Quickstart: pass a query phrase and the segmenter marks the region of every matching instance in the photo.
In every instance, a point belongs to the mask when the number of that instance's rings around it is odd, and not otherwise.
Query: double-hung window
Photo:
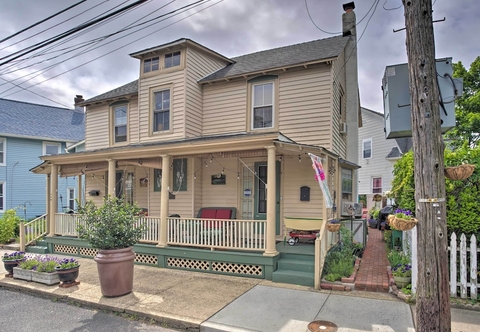
[[[382,193],[382,178],[380,177],[376,177],[372,178],[372,193]]]
[[[60,152],[61,144],[59,143],[48,142],[44,142],[43,145],[43,155],[58,155]]]
[[[5,209],[5,182],[0,182],[0,212],[3,212]]]
[[[253,121],[252,125],[253,129],[266,128],[272,128],[274,119],[273,118],[273,107],[274,109],[273,100],[274,86],[273,82],[267,82],[269,83],[254,84],[252,88],[253,89],[252,94],[253,94],[252,103],[252,117]]]
[[[75,189],[73,188],[67,188],[67,206],[71,211],[75,210]]]
[[[153,132],[166,131],[170,130],[170,91],[168,88],[167,90],[157,91],[154,92],[153,119]]]
[[[165,54],[164,63],[164,68],[169,68],[177,66],[181,65],[180,64],[180,57],[181,53],[182,52],[178,51],[176,52]]]
[[[4,138],[0,138],[0,166],[5,166],[6,164],[6,139]]]
[[[368,139],[364,139],[362,142],[362,151],[363,159],[368,159],[372,158],[372,139],[370,138]]]
[[[113,107],[114,129],[114,143],[119,143],[128,141],[127,140],[127,105],[119,105]]]
[[[154,57],[147,59],[145,59],[144,62],[143,72],[146,73],[159,70],[159,57],[157,56],[158,57]]]

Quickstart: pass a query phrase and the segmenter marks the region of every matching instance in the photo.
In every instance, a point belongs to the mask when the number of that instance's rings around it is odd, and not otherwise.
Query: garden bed
[[[320,288],[323,289],[327,289],[339,291],[353,291],[355,288],[355,283],[356,275],[360,265],[361,259],[357,258],[359,259],[356,259],[353,272],[350,277],[345,277],[340,280],[342,281],[339,281],[331,282],[324,279],[321,280]]]

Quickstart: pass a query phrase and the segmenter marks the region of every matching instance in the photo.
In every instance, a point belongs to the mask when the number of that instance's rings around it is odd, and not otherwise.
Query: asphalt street
[[[57,302],[39,297],[18,292],[11,291],[0,288],[0,331],[5,332],[74,332],[109,332],[113,331],[120,332],[168,332],[177,331],[159,326],[128,319],[99,311],[80,307],[61,302]]]

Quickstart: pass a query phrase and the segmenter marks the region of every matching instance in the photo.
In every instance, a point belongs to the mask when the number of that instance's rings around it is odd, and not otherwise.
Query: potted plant
[[[412,273],[410,264],[402,263],[400,263],[390,269],[394,278],[396,284],[398,288],[402,288],[406,286],[411,283],[411,273]]]
[[[56,257],[45,255],[35,257],[38,263],[32,270],[31,275],[32,282],[33,281],[41,283],[48,285],[56,284],[60,282],[58,275],[55,270],[55,267],[60,263],[60,259]]]
[[[12,277],[13,275],[13,268],[17,266],[18,266],[19,261],[23,260],[24,256],[25,256],[25,252],[15,251],[17,252],[9,253],[11,254],[6,253],[2,256],[2,260],[4,264],[4,267],[7,272],[7,277]]]
[[[114,297],[124,295],[130,293],[133,288],[133,278],[135,254],[132,246],[138,242],[146,230],[146,225],[138,223],[138,216],[141,210],[136,204],[126,204],[123,199],[109,197],[104,199],[102,206],[98,207],[91,201],[80,207],[79,212],[81,222],[77,229],[80,238],[86,240],[94,248],[99,249],[94,259],[97,263],[97,267],[102,294],[108,297]]]
[[[36,255],[32,254],[25,254],[24,259],[18,263],[18,266],[13,268],[13,277],[16,279],[20,279],[28,281],[32,281],[32,271],[39,263],[36,257]]]
[[[59,261],[58,261],[54,269],[57,272],[59,280],[63,286],[74,284],[79,284],[76,280],[79,274],[79,270],[80,264],[76,259],[72,258],[65,258]]]
[[[410,210],[406,210],[400,208],[395,210],[393,215],[389,215],[387,220],[388,220],[390,226],[398,230],[404,231],[409,230],[416,226],[418,220],[414,218],[412,213]]]
[[[327,220],[326,226],[327,230],[331,232],[336,232],[340,230],[341,224],[340,220],[333,218]]]

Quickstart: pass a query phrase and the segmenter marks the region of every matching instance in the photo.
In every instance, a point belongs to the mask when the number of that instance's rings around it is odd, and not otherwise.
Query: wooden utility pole
[[[435,51],[432,15],[432,5],[431,0],[402,0],[404,5],[406,33],[406,44],[408,59],[409,77],[411,100],[412,135],[413,141],[416,209],[415,213],[418,220],[417,229],[418,257],[418,271],[416,313],[417,324],[416,331],[451,331],[451,319],[449,297],[446,214],[444,165],[444,146],[442,138],[440,119],[439,94],[436,76]]]

